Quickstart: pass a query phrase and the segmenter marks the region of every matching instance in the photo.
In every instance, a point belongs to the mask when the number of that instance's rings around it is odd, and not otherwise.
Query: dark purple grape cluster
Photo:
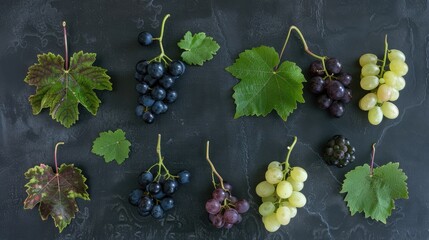
[[[187,184],[190,180],[190,173],[186,169],[177,174],[177,177],[174,177],[165,179],[155,180],[153,174],[149,171],[142,172],[139,176],[138,182],[140,186],[140,188],[133,190],[129,195],[129,203],[138,208],[138,213],[142,216],[146,216],[150,215],[157,220],[164,217],[166,212],[174,207],[174,202],[173,195],[178,189],[180,184]]]
[[[340,168],[341,168],[349,164],[349,163],[354,161],[355,159],[354,152],[355,154],[355,149],[352,145],[351,147],[350,141],[346,138],[340,135],[335,135],[333,138],[328,141],[326,147],[325,146],[324,158],[325,162],[329,165],[335,165]]]
[[[342,67],[340,62],[335,58],[328,58],[325,62],[327,73],[324,70],[322,62],[323,61],[317,60],[311,63],[309,70],[311,76],[312,76],[309,82],[309,87],[310,91],[318,96],[317,101],[320,108],[328,110],[331,115],[339,118],[345,113],[345,105],[351,101],[352,95],[351,89],[349,88],[352,78],[350,74],[342,72]]]
[[[231,194],[232,186],[228,183],[224,182],[224,188],[218,186],[212,193],[212,198],[207,201],[205,205],[205,209],[209,214],[209,219],[212,225],[217,228],[222,228],[230,229],[233,225],[241,222],[242,218],[241,214],[245,213],[249,210],[250,206],[247,200],[243,199],[239,200]]]

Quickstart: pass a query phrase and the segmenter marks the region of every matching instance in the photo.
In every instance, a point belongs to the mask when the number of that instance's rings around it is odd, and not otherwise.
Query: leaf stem
[[[288,152],[284,163],[285,165],[285,169],[286,173],[288,172],[290,167],[289,162],[289,158],[292,151],[297,141],[297,137],[295,135],[293,143],[289,146],[286,148],[288,148]],[[285,173],[284,176],[286,175]]]
[[[166,14],[162,22],[160,36],[157,38],[153,38],[153,40],[158,40],[161,52],[158,56],[148,62],[157,61],[159,62],[164,61],[165,64],[168,64],[167,60],[171,62],[172,61],[165,53],[165,51],[163,45],[163,41],[165,25],[167,20],[170,16],[170,14]]]
[[[214,176],[213,174],[215,174],[218,178],[220,182],[220,184],[223,190],[227,191],[224,186],[224,182],[222,177],[221,176],[217,171],[210,159],[209,156],[209,141],[207,141],[206,150],[206,159],[208,162],[211,168],[212,172],[212,181],[215,188],[216,188],[216,186]]]
[[[62,24],[63,26],[64,39],[65,55],[65,70],[67,71],[69,68],[69,62],[68,51],[67,36],[66,23],[64,20]]]
[[[58,169],[57,154],[58,146],[61,145],[65,144],[63,143],[65,142],[58,142],[55,146],[54,156],[54,160],[56,169],[56,174],[58,174]]]
[[[372,154],[371,158],[370,173],[370,177],[374,176],[373,175],[373,170],[375,155],[375,147],[376,143],[375,142],[372,146]]]
[[[379,76],[379,78],[382,78],[385,71],[385,67],[387,58],[388,51],[388,47],[387,34],[385,36],[385,45],[384,56],[382,62],[383,63],[381,69]]]

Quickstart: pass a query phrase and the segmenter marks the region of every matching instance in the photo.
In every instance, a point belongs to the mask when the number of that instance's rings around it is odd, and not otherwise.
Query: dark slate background
[[[242,0],[238,1],[218,0],[207,1],[191,0],[156,1],[152,0],[61,1],[49,0],[2,0],[0,11],[0,227],[0,239],[315,239],[429,239],[429,208],[427,152],[429,111],[426,97],[428,84],[429,16],[427,0],[398,1],[362,1]],[[233,87],[238,81],[223,69],[230,65],[243,50],[265,44],[280,50],[288,29],[291,24],[300,26],[313,52],[340,58],[346,70],[354,76],[354,98],[342,119],[334,119],[316,107],[314,97],[306,91],[305,100],[285,123],[273,113],[264,118],[244,117],[234,120]],[[114,87],[113,92],[97,92],[102,102],[96,118],[80,107],[80,120],[68,130],[51,119],[46,110],[34,117],[27,99],[36,90],[23,82],[28,68],[37,61],[36,55],[49,51],[63,55],[62,20],[68,21],[70,52],[81,50],[98,53],[96,65],[107,68]],[[167,12],[172,15],[167,24],[164,44],[168,55],[177,59],[181,54],[176,44],[186,31],[203,31],[217,40],[221,48],[213,60],[200,67],[190,67],[178,84],[179,99],[154,125],[146,125],[134,116],[136,97],[133,67],[138,60],[155,56],[158,52],[157,45],[144,50],[136,41],[137,34],[144,29],[158,35],[161,20]],[[26,197],[24,171],[40,163],[53,164],[53,148],[57,141],[65,141],[65,145],[60,147],[59,158],[60,163],[75,163],[87,177],[91,201],[78,200],[80,211],[70,225],[60,235],[51,220],[42,221],[37,210],[23,210],[23,201]],[[370,161],[370,147],[377,142],[376,164],[398,161],[408,176],[409,200],[399,200],[387,225],[364,218],[363,213],[351,217],[339,191],[345,172]],[[357,60],[362,53],[372,52],[382,56],[385,33],[389,36],[390,47],[404,50],[410,70],[406,76],[407,85],[397,102],[401,114],[394,120],[385,120],[378,126],[370,126],[364,113],[357,108],[358,99],[364,95],[358,83],[360,69]],[[283,160],[294,135],[300,137],[290,163],[306,168],[310,176],[303,190],[309,201],[288,226],[271,235],[265,231],[257,211],[260,200],[254,192],[255,185],[263,179],[266,166],[271,160]],[[193,182],[181,188],[176,197],[177,207],[162,221],[139,217],[135,208],[127,204],[127,194],[137,186],[136,176],[156,161],[155,145],[157,133],[163,134],[163,153],[172,172],[188,168],[193,174]],[[216,230],[208,222],[204,204],[211,194],[210,169],[204,158],[204,146],[206,139],[212,142],[212,159],[221,174],[234,185],[234,195],[250,200],[251,208],[242,223],[230,230]],[[101,131],[123,128],[132,143],[131,157],[120,166],[114,163],[108,164],[90,152],[93,141]],[[325,166],[320,154],[324,142],[334,134],[345,134],[357,148],[357,161],[343,169]],[[305,69],[313,59],[304,53],[301,43],[294,34],[284,57]]]

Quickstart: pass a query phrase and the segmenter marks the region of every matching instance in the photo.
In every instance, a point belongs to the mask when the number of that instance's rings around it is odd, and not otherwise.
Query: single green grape
[[[363,54],[359,59],[360,66],[362,67],[368,64],[376,64],[378,59],[376,55],[371,53],[365,53],[367,54]]]
[[[360,82],[360,85],[362,89],[367,90],[371,90],[376,88],[379,84],[379,78],[376,76],[367,76],[363,78],[362,78]]]
[[[397,118],[399,114],[399,110],[397,106],[393,103],[390,102],[386,102],[382,104],[381,109],[384,116],[389,119],[393,119]]]
[[[396,49],[392,49],[388,51],[388,57],[389,61],[398,60],[403,61],[401,62],[405,62],[406,58],[404,53],[401,51]]]
[[[390,70],[392,71],[399,76],[403,76],[407,74],[408,70],[408,65],[404,62],[396,59],[392,61],[391,61],[389,65]]]
[[[362,110],[367,111],[373,108],[377,103],[377,95],[374,93],[367,93],[359,102],[359,108]]]
[[[266,181],[261,181],[256,187],[256,192],[259,197],[268,197],[274,194],[275,190],[275,187],[271,184]]]
[[[272,213],[275,212],[276,208],[273,202],[265,202],[260,205],[258,210],[261,215],[263,216],[267,216]]]
[[[366,77],[367,76],[375,76],[379,74],[380,73],[380,69],[378,65],[371,63],[369,64],[367,64],[362,67],[361,72],[362,76]]]
[[[383,114],[381,108],[379,106],[375,106],[375,107],[369,110],[368,114],[368,118],[369,122],[373,125],[377,125],[380,124],[383,118]]]

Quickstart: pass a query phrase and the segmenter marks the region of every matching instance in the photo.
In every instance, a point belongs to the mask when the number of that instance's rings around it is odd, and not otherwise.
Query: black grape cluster
[[[234,224],[238,224],[243,220],[241,215],[249,210],[250,206],[247,200],[243,199],[239,200],[231,194],[232,186],[228,183],[225,182],[223,188],[219,185],[212,193],[212,198],[207,201],[205,205],[205,209],[209,214],[209,219],[213,226],[217,228],[224,228],[228,229],[232,228]]]
[[[339,118],[345,113],[345,105],[351,101],[352,96],[352,92],[349,86],[352,80],[351,74],[343,73],[341,63],[335,58],[328,58],[325,62],[327,74],[325,71],[321,60],[317,60],[311,63],[309,71],[312,77],[309,84],[310,91],[318,96],[317,101],[320,108],[328,110],[331,115]]]
[[[178,190],[180,184],[187,184],[190,180],[190,174],[188,170],[183,170],[177,174],[177,178],[171,178],[156,180],[151,172],[149,171],[142,172],[139,176],[138,182],[140,186],[140,188],[133,190],[129,195],[129,200],[130,204],[138,207],[138,213],[142,216],[146,216],[151,215],[153,218],[158,219],[165,217],[165,212],[173,208],[174,204],[173,194]]]
[[[153,60],[149,61],[145,60],[141,60],[136,64],[135,71],[136,69],[135,78],[138,82],[136,86],[136,91],[139,93],[138,104],[135,110],[137,117],[143,118],[144,122],[149,123],[153,123],[157,115],[164,113],[168,110],[168,105],[176,101],[178,95],[176,91],[172,88],[175,83],[185,71],[185,65],[182,61],[178,60],[171,61],[168,65],[164,64],[160,59],[159,61]],[[145,46],[152,44],[152,34],[145,32],[139,33],[138,42]]]
[[[327,143],[325,147],[324,158],[325,162],[329,165],[335,165],[340,168],[344,167],[355,160],[355,155],[354,157],[355,149],[354,147],[353,147],[348,139],[340,135],[336,135],[330,139]]]

